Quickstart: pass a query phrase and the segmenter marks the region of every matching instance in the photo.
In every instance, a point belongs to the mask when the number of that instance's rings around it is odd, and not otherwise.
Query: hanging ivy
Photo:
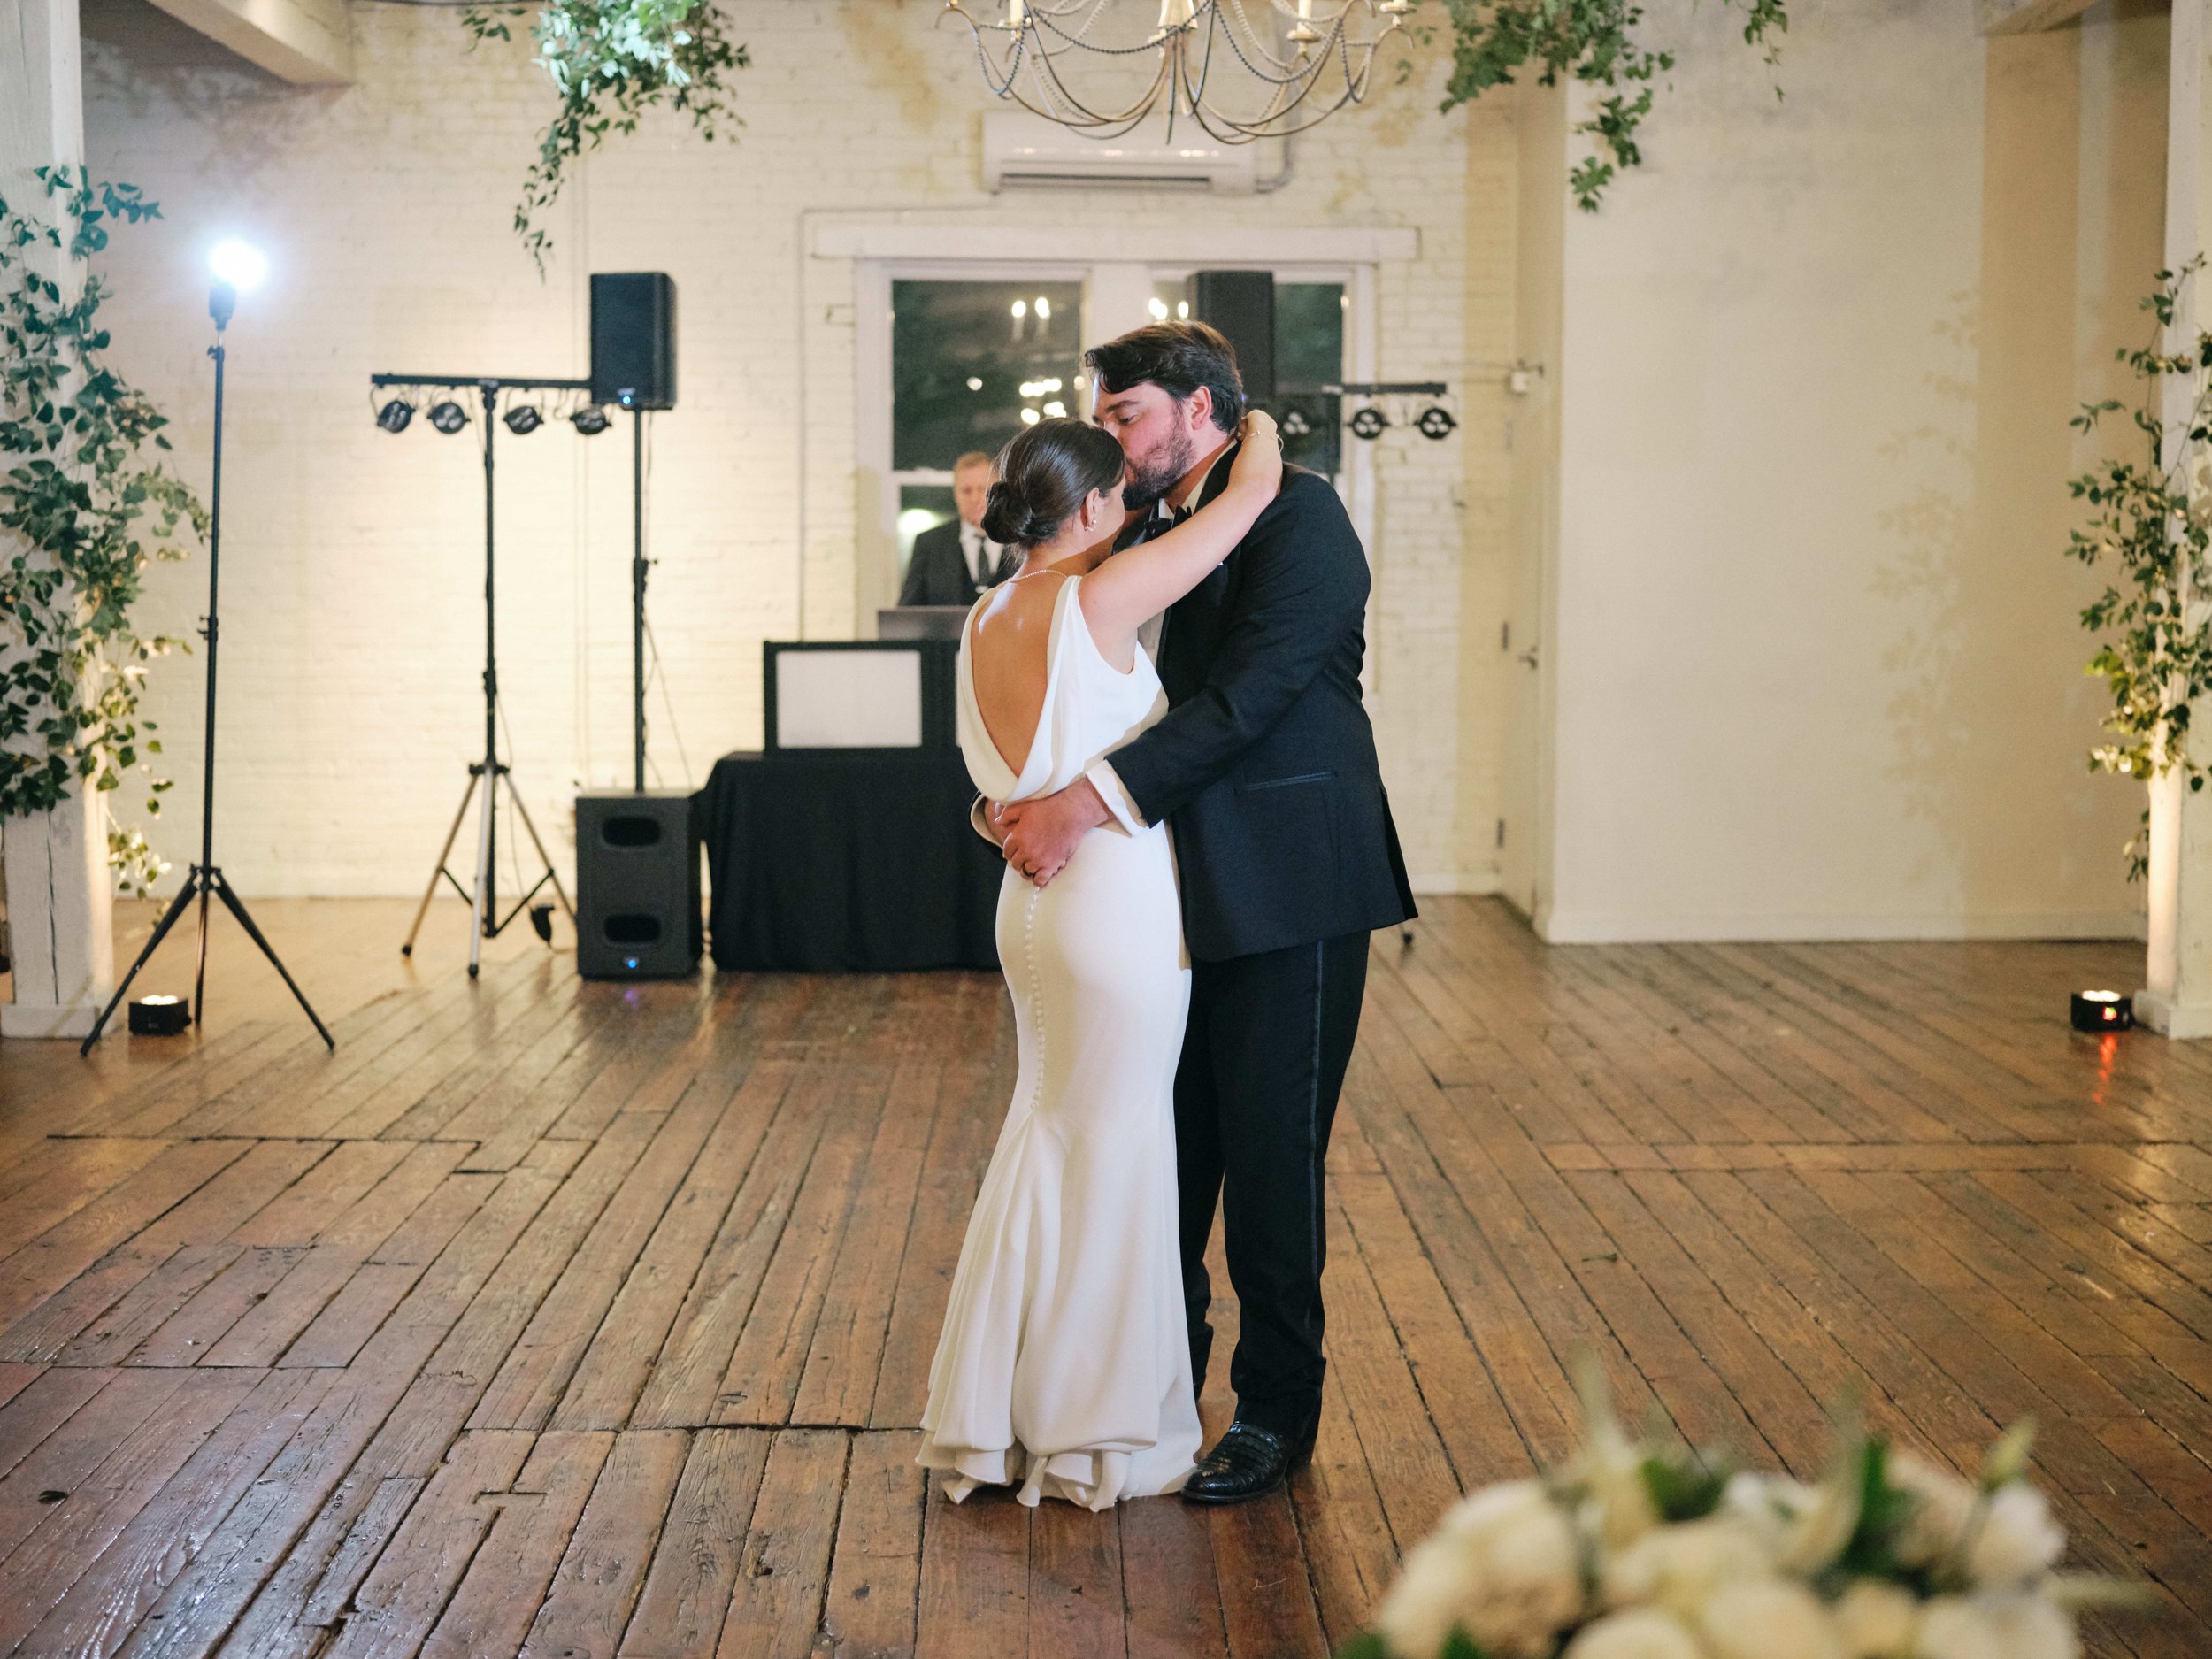
[[[737,120],[725,73],[749,66],[748,49],[729,40],[725,19],[713,0],[552,0],[541,8],[530,30],[537,61],[550,76],[561,104],[543,135],[514,213],[514,227],[542,273],[550,238],[538,220],[560,194],[570,164],[597,147],[610,133],[634,134],[646,111],[662,104],[686,115],[707,141]],[[462,7],[462,20],[475,43],[511,40],[510,24],[528,11],[523,4],[470,4]]]
[[[190,489],[143,450],[168,450],[165,416],[103,360],[111,338],[97,316],[111,290],[88,270],[72,299],[29,253],[42,245],[84,266],[108,244],[110,225],[158,218],[159,208],[130,185],[94,184],[84,170],[52,166],[36,171],[56,216],[53,223],[0,203],[0,453],[10,467],[0,480],[0,525],[8,534],[0,579],[0,818],[50,811],[80,785],[104,795],[161,750],[153,723],[139,712],[148,664],[179,641],[138,634],[131,618],[149,561],[182,557],[180,535],[204,536],[207,516]],[[126,892],[142,892],[164,868],[136,829],[110,828],[110,855]],[[168,780],[150,778],[146,811],[157,815]]]
[[[1654,104],[1656,84],[1676,64],[1673,54],[1650,47],[1638,37],[1645,15],[1634,0],[1445,0],[1454,35],[1453,67],[1442,108],[1447,111],[1531,73],[1539,85],[1553,86],[1563,76],[1604,89],[1591,117],[1575,127],[1576,134],[1594,140],[1594,149],[1571,171],[1569,184],[1579,208],[1594,212],[1617,174],[1643,160],[1637,136]],[[1786,0],[1724,0],[1744,12],[1743,40],[1772,64],[1778,59],[1779,37],[1787,28]]]
[[[2185,286],[2206,264],[2201,255],[2178,272],[2161,271],[2157,288],[2142,304],[2156,319],[2154,342],[2117,354],[2143,382],[2142,403],[2131,410],[2116,398],[2085,406],[2071,424],[2085,434],[2109,415],[2127,411],[2136,435],[2136,458],[2115,459],[2070,481],[2070,492],[2092,509],[2088,526],[2071,532],[2069,553],[2090,567],[2111,570],[2115,579],[2081,614],[2082,626],[2100,639],[2086,672],[2106,682],[2115,701],[2103,723],[2112,740],[2090,751],[2091,769],[2143,780],[2178,772],[2193,791],[2204,788],[2207,770],[2191,753],[2191,711],[2212,689],[2212,508],[2205,471],[2212,420],[2212,334],[2202,332],[2170,354],[2164,351]],[[2193,388],[2186,425],[2170,449],[2159,401],[2167,377],[2177,377]],[[2147,872],[2147,833],[2139,832],[2125,849],[2131,879]]]

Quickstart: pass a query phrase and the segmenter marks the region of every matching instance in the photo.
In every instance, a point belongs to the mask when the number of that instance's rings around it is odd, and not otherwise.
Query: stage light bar
[[[427,418],[434,428],[442,434],[451,435],[459,432],[468,424],[468,415],[459,403],[449,399],[433,405],[428,411]]]
[[[571,418],[572,424],[579,434],[588,437],[600,434],[609,429],[610,419],[604,408],[598,405],[588,405],[577,411]]]
[[[385,432],[396,434],[403,432],[411,422],[415,411],[413,404],[403,399],[394,398],[384,404],[376,415],[376,425]]]
[[[512,434],[518,436],[526,435],[534,431],[542,424],[542,414],[537,407],[527,404],[519,404],[510,408],[503,418],[503,423]]]

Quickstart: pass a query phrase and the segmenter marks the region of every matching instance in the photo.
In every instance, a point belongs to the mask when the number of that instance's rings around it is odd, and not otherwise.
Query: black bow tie
[[[1194,509],[1185,507],[1164,513],[1156,511],[1145,518],[1132,545],[1155,539],[1189,518]]]

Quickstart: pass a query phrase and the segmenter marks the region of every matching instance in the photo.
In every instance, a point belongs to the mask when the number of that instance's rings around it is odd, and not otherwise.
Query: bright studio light
[[[236,239],[227,239],[211,249],[209,260],[210,267],[216,279],[242,294],[257,288],[266,275],[267,263],[264,255],[252,246]]]

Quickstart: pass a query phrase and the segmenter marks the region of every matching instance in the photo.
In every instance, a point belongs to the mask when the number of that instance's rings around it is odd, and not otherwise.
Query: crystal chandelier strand
[[[1348,42],[1340,19],[1326,44],[1334,46],[1346,89],[1333,101],[1292,125],[1289,119],[1313,98],[1329,55],[1327,48],[1314,56],[1311,72],[1278,77],[1265,74],[1247,59],[1233,29],[1224,27],[1222,34],[1233,55],[1254,79],[1276,88],[1268,107],[1259,116],[1242,121],[1210,107],[1203,99],[1202,84],[1192,100],[1194,117],[1210,137],[1230,143],[1291,136],[1308,130],[1349,104],[1363,99],[1372,66],[1372,48],[1359,71],[1352,68]]]
[[[1125,109],[1107,113],[1094,109],[1068,87],[1053,60],[1075,50],[1130,58],[1156,50],[1148,44],[1125,49],[1097,48],[1063,29],[1054,19],[1081,10],[1080,5],[1064,5],[1048,13],[1034,4],[1025,7],[1027,23],[1042,25],[1068,43],[1056,50],[1047,44],[1039,29],[980,25],[956,4],[947,6],[970,26],[986,83],[995,97],[1014,103],[1047,120],[1107,140],[1122,136],[1138,126],[1157,105],[1162,72],[1156,70],[1153,84]],[[994,63],[986,29],[1011,35],[1002,62]],[[1085,32],[1108,0],[1094,0],[1083,26]],[[1025,68],[1035,91],[1025,93],[1020,84]]]
[[[945,12],[956,14],[972,29],[986,84],[994,95],[1064,127],[1104,139],[1124,136],[1152,114],[1164,113],[1171,140],[1178,116],[1187,116],[1218,143],[1243,143],[1302,133],[1368,96],[1379,49],[1402,27],[1411,0],[1003,0],[1002,19],[982,19],[967,11],[966,0],[946,0]],[[1157,59],[1149,84],[1125,103],[1079,93],[1072,81],[1087,60],[1106,67],[1148,55]],[[1102,45],[1092,37],[1113,8],[1133,22],[1157,6],[1148,35],[1128,46]],[[1240,114],[1232,108],[1237,86],[1265,90],[1259,110]],[[1365,39],[1352,34],[1355,12],[1380,27]],[[1279,36],[1294,51],[1278,45],[1277,17],[1290,24]],[[993,50],[994,36],[1005,40],[1003,50]]]
[[[1068,87],[1053,58],[1066,52],[1055,53],[1040,41],[1035,50],[1028,50],[1025,40],[1010,50],[1008,67],[1002,77],[986,76],[997,97],[1015,103],[1046,119],[1107,140],[1120,137],[1141,123],[1158,104],[1162,71],[1156,70],[1152,85],[1125,108],[1107,113],[1094,108]],[[1025,92],[1019,83],[1025,65],[1034,91]],[[1068,115],[1057,104],[1075,112]]]

